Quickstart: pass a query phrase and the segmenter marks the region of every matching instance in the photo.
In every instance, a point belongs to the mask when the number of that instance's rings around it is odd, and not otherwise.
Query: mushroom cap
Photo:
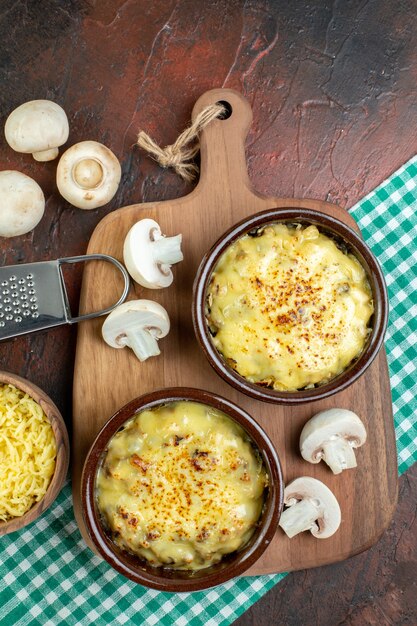
[[[150,300],[143,299],[139,300],[134,300],[123,303],[111,312],[104,322],[102,328],[102,334],[104,339],[111,347],[118,348],[123,348],[124,344],[119,341],[121,337],[125,336],[128,330],[133,330],[142,328],[148,330],[155,338],[159,339],[164,337],[169,333],[170,327],[170,321],[166,310],[159,304]]]
[[[353,412],[349,410],[340,408],[333,408],[320,412],[311,418],[305,425],[300,436],[300,451],[303,458],[312,463],[319,463],[322,457],[323,444],[337,438],[345,438],[353,448],[359,447],[365,443],[367,435],[365,427],[359,417]]]
[[[12,237],[25,234],[33,229],[39,222],[44,214],[45,202],[44,195],[39,185],[30,177],[18,171],[10,170],[0,171],[0,197],[1,201],[0,210],[0,236],[5,237]]]
[[[25,153],[36,153],[59,147],[67,141],[69,133],[68,119],[64,110],[57,103],[47,100],[34,100],[25,103],[16,108],[7,118],[4,129],[6,141],[14,151]]]
[[[152,247],[153,241],[162,238],[162,233],[159,225],[155,220],[148,218],[144,218],[132,226],[125,239],[123,251],[124,263],[130,275],[134,281],[143,286],[151,289],[164,288],[170,286],[173,281],[173,274],[169,266],[162,266],[154,257]]]
[[[290,506],[294,504],[298,501],[307,499],[311,500],[320,511],[320,515],[316,521],[318,526],[317,530],[313,529],[310,531],[315,537],[324,539],[329,537],[334,534],[339,527],[341,522],[341,512],[339,504],[333,492],[322,482],[312,477],[303,476],[294,480],[285,487],[284,492],[284,504]]]
[[[72,146],[64,152],[59,161],[57,168],[57,184],[60,194],[69,202],[79,208],[87,210],[97,208],[106,204],[114,197],[121,179],[121,169],[119,161],[112,151],[101,143],[94,141],[83,141]]]

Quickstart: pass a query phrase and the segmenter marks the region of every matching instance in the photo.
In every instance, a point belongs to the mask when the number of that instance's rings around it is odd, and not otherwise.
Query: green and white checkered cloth
[[[0,624],[4,626],[38,625],[43,626],[71,625],[83,626],[93,624],[100,626],[123,624],[134,625],[217,626],[231,623],[282,578],[284,574],[255,577],[243,577],[207,591],[190,594],[169,594],[146,589],[125,579],[99,558],[93,555],[82,540],[73,516],[70,487],[67,483],[56,502],[40,519],[18,533],[0,538]],[[417,358],[417,159],[416,156],[373,192],[352,208],[351,212],[358,222],[365,239],[381,263],[387,280],[391,306],[389,326],[386,341],[393,397],[399,468],[401,474],[417,460],[417,437],[415,422],[417,403],[417,383],[415,373]]]

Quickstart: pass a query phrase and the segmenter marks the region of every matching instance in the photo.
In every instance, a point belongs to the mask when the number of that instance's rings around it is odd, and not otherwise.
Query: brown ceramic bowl
[[[357,233],[340,221],[326,214],[310,209],[287,208],[282,209],[272,209],[252,215],[234,226],[218,239],[202,260],[195,279],[192,308],[194,329],[198,340],[209,362],[217,373],[232,386],[251,397],[264,401],[288,405],[309,402],[325,398],[346,388],[361,376],[373,361],[382,345],[387,325],[388,311],[388,300],[384,277],[378,263],[368,247]],[[206,318],[206,304],[207,292],[212,273],[220,257],[227,248],[237,240],[249,232],[267,224],[277,222],[298,223],[317,226],[319,230],[341,244],[357,258],[366,272],[372,291],[375,310],[371,320],[372,331],[362,353],[340,374],[325,384],[309,389],[303,389],[291,392],[279,391],[250,382],[229,366],[212,342]]]
[[[187,388],[170,388],[147,394],[135,399],[116,412],[106,423],[91,446],[84,465],[81,484],[82,505],[84,518],[88,532],[97,550],[106,561],[122,574],[135,582],[161,591],[186,592],[207,589],[240,575],[252,565],[266,549],[275,534],[283,503],[283,482],[280,464],[275,448],[263,430],[253,418],[240,408],[228,400],[206,391]],[[213,407],[221,411],[244,428],[261,454],[269,479],[269,486],[266,492],[264,507],[256,530],[249,542],[240,550],[224,557],[218,564],[195,572],[170,569],[152,566],[143,559],[123,551],[116,546],[106,532],[101,522],[95,496],[96,475],[101,464],[109,441],[121,428],[125,422],[141,411],[179,400],[199,402]]]
[[[10,384],[26,393],[38,403],[42,408],[47,418],[50,422],[55,436],[57,449],[56,464],[54,473],[46,493],[42,499],[38,502],[22,516],[13,518],[5,522],[0,520],[0,536],[19,530],[26,526],[41,516],[46,509],[52,504],[58,495],[62,487],[65,480],[69,462],[69,443],[67,430],[63,419],[58,409],[54,403],[41,389],[31,382],[16,375],[8,372],[0,371],[0,384]]]

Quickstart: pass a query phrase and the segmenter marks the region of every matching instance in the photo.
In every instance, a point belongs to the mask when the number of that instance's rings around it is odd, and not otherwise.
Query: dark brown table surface
[[[114,200],[106,207],[88,212],[71,207],[58,195],[55,182],[56,162],[42,164],[12,151],[3,140],[0,145],[0,169],[18,169],[39,181],[47,199],[45,215],[39,226],[27,236],[0,240],[1,264],[44,260],[84,253],[93,228],[108,212],[126,204],[178,197],[192,189],[171,172],[163,170],[134,146],[137,130],[144,129],[163,145],[174,141],[189,119],[193,104],[204,91],[222,85],[240,90],[252,104],[255,119],[246,145],[249,171],[256,188],[264,194],[325,199],[348,208],[417,152],[416,132],[417,2],[410,0],[297,1],[227,0],[79,0],[3,1],[0,5],[0,110],[2,125],[9,112],[24,101],[40,98],[54,99],[66,109],[70,123],[69,145],[87,139],[102,141],[114,151],[123,165],[122,183]],[[376,547],[341,564],[291,574],[237,621],[238,626],[257,625],[416,624],[417,571],[415,505],[417,490],[416,467],[401,478],[398,510],[391,526]],[[67,327],[0,345],[1,367],[37,382],[56,402],[71,426],[71,391],[76,329]],[[76,303],[80,287],[80,271],[72,271],[67,277],[71,299]]]

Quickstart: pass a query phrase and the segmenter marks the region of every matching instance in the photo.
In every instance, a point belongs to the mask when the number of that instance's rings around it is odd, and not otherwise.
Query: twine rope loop
[[[195,164],[191,162],[198,152],[200,148],[198,138],[201,131],[214,120],[223,116],[227,112],[224,106],[216,103],[205,107],[196,117],[193,123],[182,132],[174,143],[163,148],[158,145],[148,134],[143,131],[138,132],[137,145],[146,151],[164,168],[172,167],[185,181],[191,182],[198,172],[198,168]]]

